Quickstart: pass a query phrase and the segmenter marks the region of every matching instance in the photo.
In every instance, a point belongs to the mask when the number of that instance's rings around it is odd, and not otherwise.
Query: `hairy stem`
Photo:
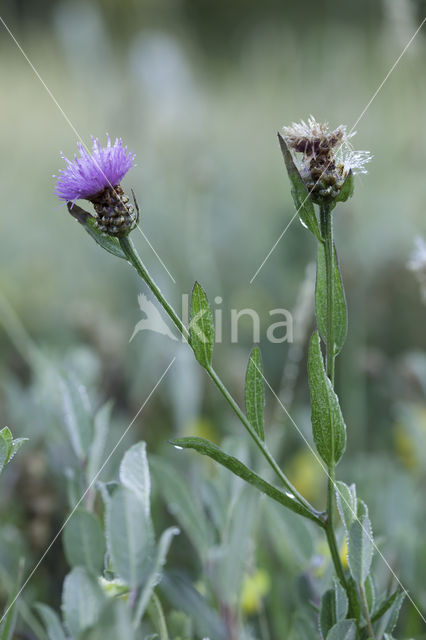
[[[311,514],[311,519],[315,521],[318,525],[324,528],[324,521],[321,514],[304,498],[290,482],[269,451],[266,445],[253,428],[243,412],[226,387],[214,369],[211,366],[206,368],[206,371],[250,435],[268,463],[288,491],[292,493],[297,501],[305,507]],[[178,315],[166,300],[158,287],[151,278],[148,271],[142,262],[130,238],[127,236],[120,239],[120,244],[128,260],[148,286],[180,332],[185,339],[189,342],[189,332]]]
[[[333,225],[332,216],[330,208],[326,206],[322,206],[320,212],[321,233],[324,240],[326,275],[326,313],[327,317],[326,330],[326,373],[334,387],[335,355],[334,330],[333,318],[334,304],[334,256]],[[334,450],[331,457],[333,461],[329,466],[328,471],[327,514],[326,535],[336,573],[342,585],[349,594],[346,579],[337,546],[334,524],[335,506],[335,473]],[[331,440],[334,447],[334,434],[332,434]]]
[[[360,586],[360,592],[362,605],[366,623],[369,635],[372,640],[374,640],[375,636],[369,611],[366,597],[365,590],[363,586]]]

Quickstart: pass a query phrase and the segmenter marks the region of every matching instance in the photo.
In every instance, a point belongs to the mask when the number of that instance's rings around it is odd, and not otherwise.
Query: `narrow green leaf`
[[[110,422],[112,407],[112,401],[107,401],[96,413],[94,417],[93,432],[93,436],[89,451],[87,470],[88,481],[91,482],[97,476],[104,460],[104,455],[107,438]]]
[[[96,224],[96,218],[77,205],[76,204],[72,205],[68,202],[67,205],[68,209],[71,214],[85,229],[94,240],[103,248],[110,253],[120,258],[127,259],[125,254],[122,250],[118,239],[103,233],[98,230]]]
[[[260,495],[245,484],[238,496],[229,506],[222,544],[216,558],[217,566],[219,591],[223,596],[225,602],[235,602],[236,594],[240,594],[244,577],[247,572],[247,559],[250,555],[253,543],[253,530],[258,509]]]
[[[311,398],[311,413],[314,441],[319,454],[327,464],[338,463],[344,452],[346,444],[346,428],[337,396],[334,391],[330,381],[325,372],[323,358],[320,347],[320,339],[316,330],[312,337],[309,350],[308,371],[308,376]]]
[[[142,584],[146,578],[147,572],[151,563],[154,546],[154,537],[151,520],[144,505],[134,491],[121,487],[119,487],[107,503],[106,520],[107,544],[112,564],[119,577],[131,588],[136,588]]]
[[[356,488],[355,483],[349,486],[340,481],[335,482],[336,498],[339,513],[347,535],[348,535],[351,526],[357,515],[357,503]]]
[[[379,625],[378,634],[378,638],[384,633],[391,634],[395,627],[397,623],[401,608],[403,602],[405,598],[405,592],[398,592],[396,596],[390,606],[386,612],[383,616]]]
[[[212,640],[225,640],[229,639],[229,635],[221,618],[218,614],[203,597],[188,578],[183,574],[178,574],[168,571],[160,585],[160,591],[164,591],[168,599],[176,610],[182,611],[189,615],[194,626],[195,634],[195,638],[209,638]]]
[[[375,606],[375,602],[376,598],[374,582],[372,576],[368,575],[365,582],[364,587],[364,591],[368,608],[369,613],[372,614],[374,610]]]
[[[402,592],[398,589],[396,589],[380,606],[374,613],[372,617],[372,622],[378,621],[390,608],[397,599]]]
[[[357,632],[355,622],[352,620],[344,620],[337,623],[329,632],[327,636],[327,640],[356,640]]]
[[[12,640],[15,630],[19,603],[18,598],[19,590],[21,583],[24,564],[22,557],[19,563],[18,573],[13,590],[10,595],[10,600],[5,611],[2,615],[2,623],[0,629],[0,640]],[[6,439],[9,437],[6,433]]]
[[[327,635],[330,630],[336,623],[335,607],[334,590],[329,588],[323,595],[321,599],[321,605],[320,610],[319,621],[321,633],[323,638],[327,637]]]
[[[120,481],[124,486],[135,493],[143,505],[147,516],[150,514],[150,477],[147,457],[146,452],[146,442],[141,442],[132,446],[125,454],[120,465]]]
[[[174,516],[191,541],[198,553],[201,559],[205,559],[209,553],[210,547],[213,542],[210,526],[208,524],[205,513],[202,508],[197,495],[192,491],[188,485],[170,464],[158,457],[150,456],[150,466],[157,485],[163,496],[167,504],[170,511]]]
[[[345,591],[339,582],[335,581],[333,589],[326,591],[321,600],[320,619],[320,626],[323,637],[325,638],[332,627],[340,621],[345,619],[348,611],[348,599]]]
[[[305,226],[322,242],[318,222],[313,204],[306,186],[295,164],[291,153],[287,145],[284,137],[278,132],[278,137],[281,150],[291,184],[291,191],[295,206],[300,219]]]
[[[12,442],[12,446],[10,450],[9,455],[8,462],[10,462],[14,457],[24,443],[28,441],[28,438],[14,438]]]
[[[339,193],[334,202],[344,202],[348,200],[353,194],[354,190],[354,177],[352,171],[353,170],[349,170],[348,174]]]
[[[173,537],[180,533],[179,529],[175,527],[170,527],[161,535],[149,573],[143,585],[136,607],[136,611],[134,625],[137,628],[143,616],[154,589],[161,580],[162,576],[162,571]]]
[[[362,505],[358,510],[358,517],[352,524],[349,531],[348,542],[348,562],[350,571],[353,578],[358,585],[364,585],[370,570],[374,549],[374,544],[371,523],[368,514],[368,510],[365,504],[358,499],[358,504]]]
[[[46,629],[47,635],[48,640],[67,640],[59,618],[55,611],[46,605],[41,603],[38,603],[34,606],[40,615]]]
[[[72,376],[63,375],[60,379],[65,419],[65,423],[68,430],[68,434],[75,454],[80,461],[85,460],[90,448],[93,437],[93,422],[91,408],[86,389],[81,383]]]
[[[109,598],[107,602],[103,608],[95,625],[80,636],[79,640],[136,640],[131,619],[131,610],[127,602],[125,602],[120,598]],[[142,637],[139,634],[138,640]]]
[[[263,370],[260,350],[256,345],[251,351],[247,367],[245,389],[245,396],[246,414],[248,419],[261,439],[264,440],[264,414],[265,398],[264,391]]]
[[[291,494],[283,492],[267,482],[253,471],[236,458],[225,453],[218,447],[204,438],[196,437],[185,437],[172,440],[171,444],[178,448],[193,449],[202,454],[206,455],[225,467],[237,476],[256,487],[259,490],[289,509],[306,517],[315,520],[315,516],[312,515],[310,511],[298,502]]]
[[[8,462],[12,446],[12,436],[10,431],[6,426],[0,432],[0,472]]]
[[[335,347],[335,356],[340,352],[344,344],[347,333],[347,308],[345,294],[337,256],[336,249],[334,248],[333,257],[334,255],[333,284],[334,297],[333,312],[333,327]],[[322,338],[326,343],[327,325],[327,303],[326,280],[325,248],[323,243],[318,243],[317,254],[317,271],[315,295],[315,299],[316,315],[319,331]]]
[[[190,342],[196,358],[201,365],[205,368],[211,366],[215,335],[213,318],[206,294],[199,283],[195,282],[192,292],[190,316],[191,319],[189,328],[190,336]]]
[[[104,564],[105,545],[103,532],[99,521],[96,515],[82,509],[77,509],[69,520],[65,528],[63,536],[63,541],[66,558],[71,567],[83,566],[91,573],[98,576],[102,571]]]
[[[74,638],[78,638],[81,633],[96,623],[105,600],[103,592],[96,579],[92,576],[82,567],[75,567],[66,577],[64,581],[62,597],[62,609],[66,627]]]

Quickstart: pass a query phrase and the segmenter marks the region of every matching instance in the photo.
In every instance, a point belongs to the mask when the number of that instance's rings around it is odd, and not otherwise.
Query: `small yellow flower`
[[[348,547],[346,537],[345,537],[341,546],[340,551],[340,558],[342,565],[344,569],[348,569]]]
[[[243,612],[247,615],[252,615],[259,612],[262,603],[262,599],[266,596],[270,589],[270,579],[268,573],[262,569],[258,569],[254,573],[245,576],[242,588],[241,601],[241,605]]]
[[[323,479],[324,473],[319,463],[308,449],[301,449],[295,454],[290,463],[288,469],[288,477],[297,490],[308,500],[313,502],[318,499],[324,485]]]

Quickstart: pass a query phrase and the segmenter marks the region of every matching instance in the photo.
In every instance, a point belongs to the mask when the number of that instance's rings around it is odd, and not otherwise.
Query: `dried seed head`
[[[302,121],[283,128],[284,137],[287,144],[295,153],[303,154],[297,165],[301,176],[311,196],[312,200],[318,204],[331,203],[337,198],[350,171],[354,173],[366,173],[365,165],[370,161],[372,156],[366,151],[354,151],[351,146],[349,140],[355,133],[348,134],[346,126],[342,125],[331,131],[326,123],[318,123],[313,116],[310,116],[307,123]]]

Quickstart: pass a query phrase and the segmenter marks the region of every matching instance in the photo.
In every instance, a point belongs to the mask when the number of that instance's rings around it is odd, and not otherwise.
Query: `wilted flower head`
[[[108,134],[106,147],[102,147],[98,138],[92,138],[92,150],[90,154],[81,142],[77,144],[80,156],[75,155],[72,161],[61,154],[67,166],[60,170],[56,182],[55,194],[61,199],[73,205],[77,199],[87,199],[93,203],[97,215],[96,220],[98,228],[105,233],[116,236],[126,235],[136,224],[136,216],[128,198],[124,195],[120,182],[134,164],[135,155],[127,150],[121,139],[117,138],[113,145]]]
[[[319,204],[332,201],[338,196],[343,185],[350,172],[354,174],[367,172],[365,166],[372,158],[368,151],[354,151],[350,143],[350,139],[356,133],[348,133],[346,125],[341,125],[334,130],[330,130],[327,123],[318,123],[313,116],[310,116],[307,123],[302,121],[283,128],[284,138],[287,144],[294,152],[302,154],[298,167],[301,176],[313,200]]]

